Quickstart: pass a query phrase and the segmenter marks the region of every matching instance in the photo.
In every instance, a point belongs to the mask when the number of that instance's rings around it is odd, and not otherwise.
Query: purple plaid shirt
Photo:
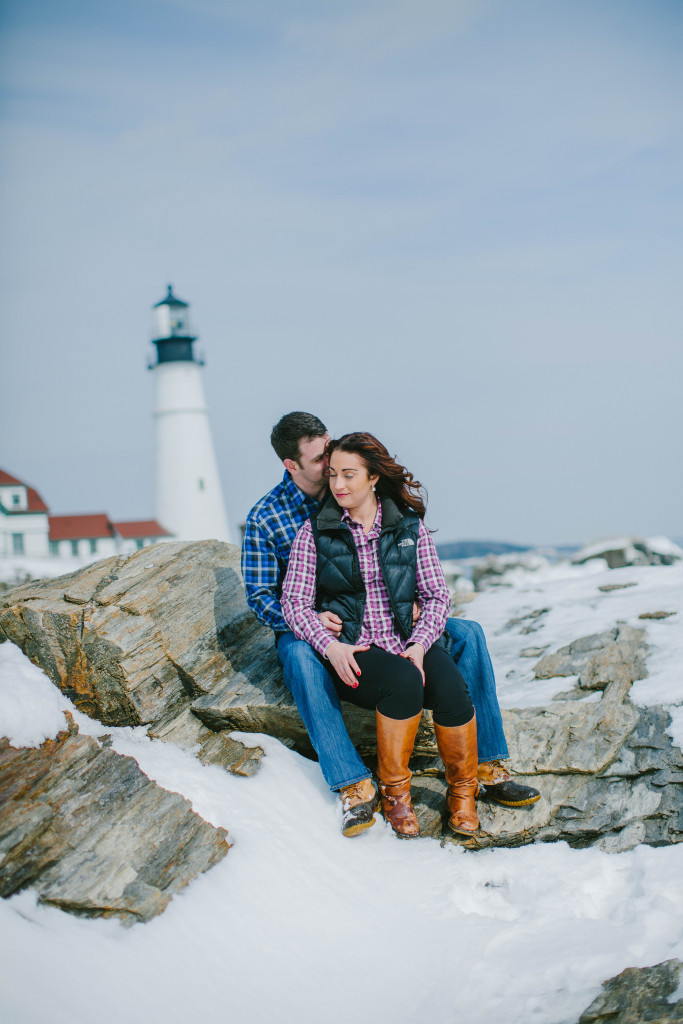
[[[365,612],[358,645],[373,644],[391,653],[401,654],[410,643],[421,643],[427,651],[443,632],[450,608],[450,597],[433,541],[423,522],[420,522],[417,546],[417,595],[422,612],[409,640],[404,640],[396,629],[385,584],[381,572],[378,553],[378,540],[382,523],[381,505],[378,501],[378,512],[371,530],[365,536],[362,524],[354,522],[345,509],[341,518],[350,527],[357,549],[362,577],[367,593]],[[322,626],[315,611],[316,583],[316,550],[310,522],[306,521],[297,534],[292,547],[281,596],[282,611],[288,624],[297,637],[308,642],[321,656],[336,638]]]

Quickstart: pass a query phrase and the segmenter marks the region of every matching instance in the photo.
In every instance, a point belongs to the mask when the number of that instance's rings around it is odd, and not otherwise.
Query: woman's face
[[[350,453],[339,450],[335,450],[331,455],[329,469],[329,483],[332,494],[339,505],[350,512],[373,502],[373,485],[377,483],[379,476],[369,476],[366,466],[360,456],[355,453]]]

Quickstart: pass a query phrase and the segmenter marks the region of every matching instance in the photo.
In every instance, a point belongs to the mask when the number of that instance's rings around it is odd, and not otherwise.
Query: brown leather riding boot
[[[450,813],[449,824],[451,830],[461,835],[470,836],[475,833],[479,825],[475,802],[475,797],[478,788],[477,775],[477,743],[476,718],[474,715],[470,722],[458,727],[446,727],[433,723],[439,754],[444,764],[446,780],[448,785],[447,798]]]
[[[414,838],[419,836],[419,826],[411,803],[410,788],[411,773],[408,767],[421,717],[421,713],[409,719],[397,720],[385,717],[378,710],[376,714],[377,733],[378,773],[379,787],[382,800],[382,812],[397,835],[402,838]]]

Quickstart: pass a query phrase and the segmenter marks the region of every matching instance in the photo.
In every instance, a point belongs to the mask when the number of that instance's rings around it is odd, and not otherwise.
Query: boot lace
[[[351,809],[351,807],[358,803],[362,802],[361,789],[362,782],[358,782],[344,788],[342,799],[342,806],[345,811]]]

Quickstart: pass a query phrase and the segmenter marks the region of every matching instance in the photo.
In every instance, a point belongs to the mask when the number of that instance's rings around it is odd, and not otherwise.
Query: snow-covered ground
[[[105,729],[80,714],[14,646],[0,646],[0,731],[17,745],[36,744],[63,726],[63,709],[70,709],[83,733],[112,733],[114,750],[135,757],[144,771],[164,787],[182,793],[205,819],[228,829],[234,846],[224,860],[185,889],[158,919],[126,929],[116,921],[84,920],[38,904],[29,890],[0,904],[1,1011],[6,1024],[119,1024],[152,1024],[296,1022],[300,1024],[418,1024],[573,1024],[607,979],[628,966],[646,966],[683,953],[683,847],[641,848],[613,856],[594,849],[574,850],[562,843],[472,853],[428,839],[401,843],[383,822],[352,841],[340,836],[338,800],[327,791],[316,766],[267,736],[240,735],[248,744],[257,740],[267,751],[257,775],[247,779],[229,775],[168,744],[147,739],[143,729]],[[524,647],[556,647],[622,622],[647,628],[650,677],[633,688],[638,701],[671,705],[676,743],[683,742],[682,657],[683,567],[657,567],[607,571],[599,564],[576,567],[559,565],[514,577],[514,586],[480,594],[465,608],[488,630],[503,705],[542,703],[570,685],[568,679],[533,682],[534,658],[519,658]],[[638,620],[638,614],[662,610],[678,612],[665,620]],[[509,620],[543,608],[550,611],[507,628]],[[598,585],[635,582],[635,586],[602,594]],[[537,631],[520,634],[527,621]]]
[[[0,557],[0,581],[11,586],[19,585],[30,579],[35,579],[61,576],[103,559],[75,557],[41,557],[17,556]]]

